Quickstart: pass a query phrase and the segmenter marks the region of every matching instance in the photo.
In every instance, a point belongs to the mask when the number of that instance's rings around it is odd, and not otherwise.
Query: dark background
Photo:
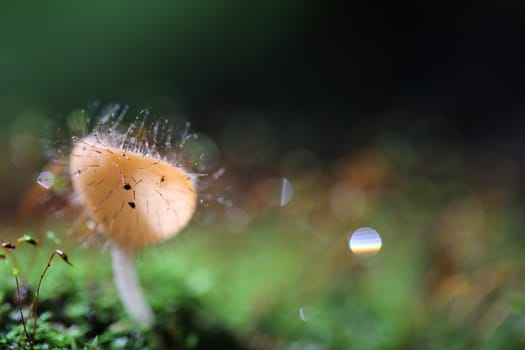
[[[388,134],[407,141],[414,147],[430,143],[448,144],[455,149],[505,152],[522,161],[523,156],[522,130],[524,63],[523,37],[525,6],[517,1],[478,2],[470,4],[459,2],[404,2],[400,4],[363,1],[341,2],[304,0],[249,2],[231,0],[218,2],[209,0],[201,2],[97,2],[83,3],[55,2],[43,4],[4,4],[0,16],[0,116],[5,140],[13,130],[24,129],[23,120],[29,114],[27,129],[41,128],[34,120],[55,120],[94,101],[128,103],[133,109],[149,108],[159,116],[183,115],[191,121],[194,129],[207,133],[221,145],[237,135],[239,140],[252,139],[255,148],[272,144],[277,153],[299,147],[312,149],[327,163],[338,159],[357,147],[366,146],[379,135]]]

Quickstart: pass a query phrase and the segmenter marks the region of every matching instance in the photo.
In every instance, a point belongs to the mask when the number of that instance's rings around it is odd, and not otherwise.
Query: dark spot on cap
[[[130,184],[126,183],[126,185],[125,183],[123,187],[124,189],[125,190],[130,190],[132,188]]]
[[[165,180],[165,176],[162,176],[160,180],[162,182],[166,181]]]
[[[136,206],[135,202],[128,202],[128,204],[133,210]]]

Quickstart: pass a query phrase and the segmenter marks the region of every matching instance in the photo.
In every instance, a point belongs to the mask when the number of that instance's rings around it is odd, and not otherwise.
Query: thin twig
[[[39,281],[36,292],[36,295],[33,304],[32,311],[34,320],[33,327],[33,340],[35,338],[38,322],[38,314],[37,312],[39,299],[39,295],[42,283],[45,275],[47,271],[51,265],[51,261],[52,261],[55,255],[59,255],[67,264],[72,265],[69,261],[67,254],[62,251],[57,249],[51,254],[46,266],[41,275]]]
[[[33,349],[33,341],[30,337],[27,330],[26,326],[26,322],[24,318],[21,299],[20,290],[19,280],[17,275],[14,275],[16,283],[17,297],[17,302],[23,327],[26,338],[30,345],[31,349]]]
[[[53,252],[50,257],[45,268],[42,273],[40,277],[36,292],[36,295],[34,300],[32,310],[34,322],[33,323],[33,338],[36,334],[36,332],[38,321],[38,313],[37,313],[39,298],[39,294],[43,279],[48,269],[49,269],[50,265],[55,253]]]

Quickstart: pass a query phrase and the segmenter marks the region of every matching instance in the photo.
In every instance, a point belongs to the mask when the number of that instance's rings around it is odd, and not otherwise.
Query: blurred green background
[[[143,108],[151,110],[150,120],[167,119],[176,125],[188,120],[199,137],[193,155],[204,152],[202,172],[224,175],[202,187],[203,204],[190,227],[167,245],[144,252],[138,263],[148,298],[164,320],[186,300],[196,300],[205,311],[188,332],[182,331],[186,348],[214,348],[204,342],[213,327],[199,326],[213,319],[246,349],[479,349],[522,348],[525,342],[522,190],[523,138],[524,51],[521,39],[525,7],[509,0],[491,4],[419,3],[385,4],[356,1],[345,3],[305,0],[251,2],[229,1],[83,2],[10,3],[0,6],[0,149],[1,216],[4,242],[27,231],[42,238],[45,247],[67,247],[76,267],[49,275],[47,298],[51,300],[70,287],[68,317],[83,316],[82,308],[117,306],[112,285],[100,282],[110,278],[107,260],[95,273],[89,269],[91,262],[107,258],[99,247],[82,248],[78,238],[64,238],[85,231],[67,211],[67,193],[61,192],[43,204],[29,195],[42,168],[51,160],[48,150],[68,149],[67,120],[80,109],[117,102],[129,105],[128,122]],[[383,249],[373,257],[358,257],[348,249],[348,235],[361,226],[376,228],[383,240]],[[28,284],[32,286],[48,256],[43,247],[39,264],[25,263],[22,251],[18,262]],[[108,330],[117,318],[99,321],[97,331],[78,333],[79,345]],[[87,286],[108,291],[98,306],[83,304]],[[49,230],[61,238],[60,243],[45,239]],[[6,271],[4,288],[14,288]],[[19,213],[26,215],[20,226],[14,224]],[[3,315],[3,331],[12,322]]]

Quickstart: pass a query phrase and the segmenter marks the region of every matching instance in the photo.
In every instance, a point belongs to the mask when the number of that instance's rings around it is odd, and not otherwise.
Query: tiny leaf
[[[18,277],[20,273],[20,270],[17,268],[13,268],[11,273],[13,274],[11,275]]]

